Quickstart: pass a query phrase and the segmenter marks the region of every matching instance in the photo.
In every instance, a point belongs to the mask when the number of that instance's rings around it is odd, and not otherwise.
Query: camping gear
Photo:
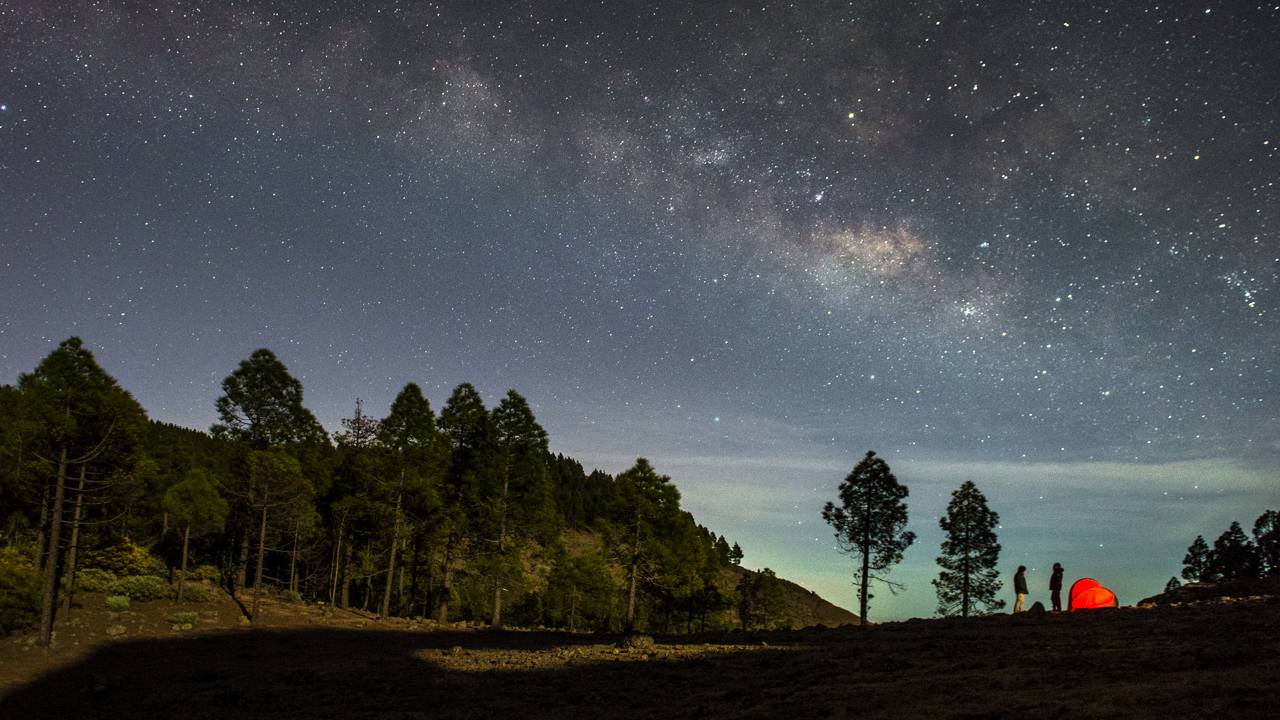
[[[1070,587],[1068,609],[1070,611],[1118,607],[1119,603],[1114,593],[1110,590],[1091,578],[1081,578]]]

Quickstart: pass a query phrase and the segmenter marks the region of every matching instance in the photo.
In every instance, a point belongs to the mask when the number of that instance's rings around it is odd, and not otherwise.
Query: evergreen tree
[[[212,426],[211,433],[216,438],[235,442],[250,450],[289,447],[300,454],[301,448],[308,445],[328,445],[328,436],[313,415],[303,404],[303,387],[269,349],[254,350],[222,383],[223,395],[217,398],[215,405],[220,422]],[[228,493],[242,501],[234,529],[239,538],[239,558],[235,585],[245,585],[249,553],[249,538],[262,508],[248,507],[242,503],[257,497],[249,466],[245,465],[238,478],[238,487]]]
[[[657,567],[664,553],[663,534],[670,527],[679,508],[679,492],[670,482],[669,477],[658,474],[646,459],[638,458],[636,464],[616,477],[617,503],[614,514],[616,529],[615,543],[626,566],[627,588],[627,603],[624,626],[628,632],[635,630],[637,611],[637,595],[641,582],[649,582],[657,573]]]
[[[223,395],[216,400],[216,408],[220,422],[212,427],[214,437],[242,442],[255,449],[312,442],[326,435],[316,419],[302,404],[302,386],[270,350],[258,349],[222,382]]]
[[[1177,577],[1171,577],[1164,587],[1164,592],[1168,593],[1181,587],[1182,583],[1178,579]]]
[[[1258,517],[1253,527],[1254,545],[1257,553],[1259,569],[1263,575],[1274,577],[1280,576],[1280,512],[1273,510],[1267,510]]]
[[[141,441],[146,421],[144,410],[99,365],[80,339],[72,336],[42,360],[33,373],[21,375],[17,386],[28,428],[33,432],[31,454],[43,465],[49,478],[42,490],[41,519],[36,548],[36,564],[44,574],[40,621],[40,643],[47,646],[51,637],[64,548],[67,552],[68,573],[74,583],[74,568],[83,498],[85,493],[117,481],[119,470],[127,473],[140,462]],[[64,522],[69,492],[74,495],[72,522]],[[64,537],[69,524],[70,538]]]
[[[228,504],[218,493],[207,472],[200,469],[189,471],[185,480],[169,488],[164,496],[163,503],[172,520],[182,533],[182,543],[181,560],[176,599],[177,603],[182,603],[189,551],[189,544],[192,533],[199,535],[222,531],[228,512]]]
[[[1206,573],[1210,559],[1210,550],[1202,535],[1198,535],[1189,547],[1183,561],[1184,566],[1181,572],[1182,578],[1191,582],[1207,581]]]
[[[398,551],[403,539],[404,514],[407,506],[420,515],[432,512],[438,504],[438,484],[443,468],[443,445],[436,428],[434,413],[418,385],[409,382],[393,401],[388,416],[379,424],[378,441],[387,454],[388,464],[384,479],[391,502],[392,530],[389,545],[388,564],[380,613],[384,617],[391,614],[391,601]]]
[[[260,624],[260,602],[269,524],[275,514],[287,516],[298,512],[299,506],[308,502],[312,491],[303,474],[301,465],[296,458],[279,448],[267,450],[253,450],[247,454],[248,482],[244,499],[258,525],[257,554],[250,619],[253,624]]]
[[[730,550],[729,561],[734,565],[740,566],[744,556],[744,552],[737,542],[735,542]]]
[[[491,482],[497,471],[496,431],[491,416],[475,388],[468,382],[456,387],[440,412],[439,429],[450,451],[449,465],[441,491],[440,530],[443,536],[439,596],[436,616],[441,624],[448,621],[450,605],[455,593],[453,578],[455,566],[472,531],[472,520],[482,513],[480,489]]]
[[[1233,522],[1228,530],[1215,541],[1207,572],[1216,581],[1231,580],[1245,578],[1252,578],[1260,576],[1257,555],[1251,543],[1238,522]]]
[[[868,619],[869,585],[872,580],[885,582],[892,591],[896,585],[873,573],[885,571],[902,560],[903,551],[914,542],[915,534],[904,530],[907,520],[907,510],[904,500],[908,495],[908,489],[899,483],[887,464],[869,450],[866,455],[852,470],[839,487],[840,506],[828,501],[822,512],[823,519],[834,527],[838,550],[847,554],[857,555],[860,562],[853,576],[859,587],[860,622],[865,627]]]
[[[554,506],[546,463],[548,440],[546,432],[537,422],[526,400],[514,390],[510,390],[493,413],[499,468],[499,476],[487,503],[489,532],[494,549],[491,566],[494,586],[491,625],[499,628],[502,623],[502,598],[504,589],[521,571],[520,552],[526,541],[534,537],[549,539],[555,531]]]
[[[942,553],[936,560],[942,569],[938,578],[933,581],[938,599],[938,612],[942,615],[958,613],[967,619],[971,612],[982,607],[997,610],[1006,604],[995,597],[1002,585],[997,568],[1000,547],[995,532],[999,519],[998,514],[989,509],[986,498],[971,481],[966,481],[952,496],[945,516],[940,519],[940,526],[945,534],[941,547]]]

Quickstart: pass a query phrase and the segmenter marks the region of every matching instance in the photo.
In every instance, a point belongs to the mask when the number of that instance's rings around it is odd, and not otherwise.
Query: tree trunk
[[[184,585],[188,559],[189,538],[190,532],[190,524],[185,529],[183,535],[182,557],[181,559],[176,601],[179,605],[183,599]]]
[[[249,529],[246,527],[241,529],[238,567],[235,577],[236,589],[242,588],[246,586],[247,572],[249,556]]]
[[[298,550],[299,526],[296,520],[295,525],[291,549],[289,577],[289,587],[290,591],[293,596],[297,596],[297,582],[296,569]]]
[[[452,588],[452,554],[454,541],[451,537],[446,542],[444,553],[442,572],[442,595],[438,611],[438,623],[443,624],[448,623],[449,604]]]
[[[342,544],[345,521],[345,515],[340,520],[337,530],[337,537],[333,555],[332,570],[332,576],[330,585],[329,602],[330,608],[335,605],[338,584],[341,571],[340,563],[342,559]]]
[[[81,463],[73,512],[73,518],[68,555],[66,577],[68,578],[67,585],[67,594],[65,600],[66,611],[70,613],[74,596],[76,579],[80,522],[82,513],[82,501],[86,482],[87,464]]]
[[[860,585],[860,627],[867,630],[868,610],[868,599],[870,555],[872,551],[871,542],[871,505],[868,501],[864,513],[863,535],[861,539],[861,551],[862,557]]]
[[[413,534],[413,549],[410,574],[409,603],[409,614],[412,615],[412,610],[418,599],[419,585],[419,578],[421,563],[421,557],[422,534],[419,532]],[[423,616],[427,614],[424,608]]]
[[[352,543],[348,541],[344,550],[343,559],[340,604],[343,609],[348,609],[350,605],[351,566],[353,554],[352,547]]]
[[[44,565],[44,557],[46,534],[46,528],[48,523],[49,509],[49,499],[50,487],[45,483],[40,508],[40,517],[33,560],[34,567],[39,571],[43,569]]]
[[[265,540],[267,525],[267,509],[265,505],[262,509],[259,532],[258,547],[252,599],[251,623],[255,625],[260,624],[260,604],[261,588],[265,555]]]
[[[405,616],[405,577],[406,571],[404,559],[407,554],[407,550],[408,538],[403,538],[400,544],[400,562],[398,570],[397,588],[394,600],[393,610],[397,616]]]
[[[42,595],[39,643],[47,647],[51,641],[57,590],[59,548],[62,528],[61,523],[65,493],[67,462],[67,451],[64,445],[60,450],[53,503],[50,514],[50,525],[48,558],[45,565],[44,587]]]
[[[402,492],[398,492],[394,510],[393,525],[388,564],[387,576],[379,614],[384,618],[389,616],[392,588],[395,577],[396,558],[399,541],[400,514],[402,498]]]
[[[498,500],[499,512],[499,530],[497,554],[497,561],[494,583],[494,605],[491,628],[501,628],[502,594],[504,590],[503,566],[505,559],[507,504],[509,489],[509,471],[504,460],[502,489]]]
[[[626,620],[626,632],[634,631],[635,624],[637,580],[640,557],[640,523],[638,517],[635,523],[633,543],[634,541],[632,557],[629,569],[629,581],[628,602]]]
[[[576,633],[576,598],[577,600],[576,584],[571,584],[570,593],[570,602],[569,633]]]

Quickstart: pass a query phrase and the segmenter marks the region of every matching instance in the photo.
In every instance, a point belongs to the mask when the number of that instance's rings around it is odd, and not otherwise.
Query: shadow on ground
[[[731,638],[724,644],[685,641],[629,653],[596,636],[515,632],[403,632],[379,630],[250,630],[162,640],[123,641],[101,648],[73,666],[52,673],[0,699],[0,718],[224,718],[591,717],[629,718],[846,717],[1269,717],[1280,704],[1280,604],[1203,609],[1123,610],[1081,615],[908,622],[874,627]]]

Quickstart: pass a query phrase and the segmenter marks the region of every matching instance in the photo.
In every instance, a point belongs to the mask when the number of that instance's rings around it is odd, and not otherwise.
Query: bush
[[[202,580],[214,583],[220,583],[222,579],[222,574],[220,569],[215,566],[206,564],[198,566],[193,570],[189,570],[187,575],[188,579]]]
[[[194,625],[198,623],[199,617],[198,613],[190,611],[181,611],[172,613],[167,618],[168,622],[175,625]]]
[[[110,595],[105,600],[105,604],[108,610],[116,612],[122,612],[129,609],[130,605],[130,600],[127,596],[121,595]]]
[[[210,602],[216,600],[220,594],[216,587],[206,582],[198,581],[189,581],[183,585],[183,602]],[[171,589],[171,596],[176,598],[177,588],[176,583]]]
[[[112,592],[118,595],[124,595],[135,601],[143,602],[167,596],[169,589],[167,582],[162,577],[150,576],[128,576],[118,578],[112,587]]]
[[[39,618],[40,603],[42,598],[40,576],[27,558],[13,547],[0,548],[0,633],[6,633],[35,624]]]
[[[97,568],[85,568],[76,572],[76,586],[79,591],[106,593],[111,592],[113,586],[117,579],[116,575],[109,571]]]
[[[167,568],[163,562],[150,554],[147,549],[126,539],[121,544],[92,553],[87,554],[86,565],[108,570],[119,576],[155,576],[167,574]]]

